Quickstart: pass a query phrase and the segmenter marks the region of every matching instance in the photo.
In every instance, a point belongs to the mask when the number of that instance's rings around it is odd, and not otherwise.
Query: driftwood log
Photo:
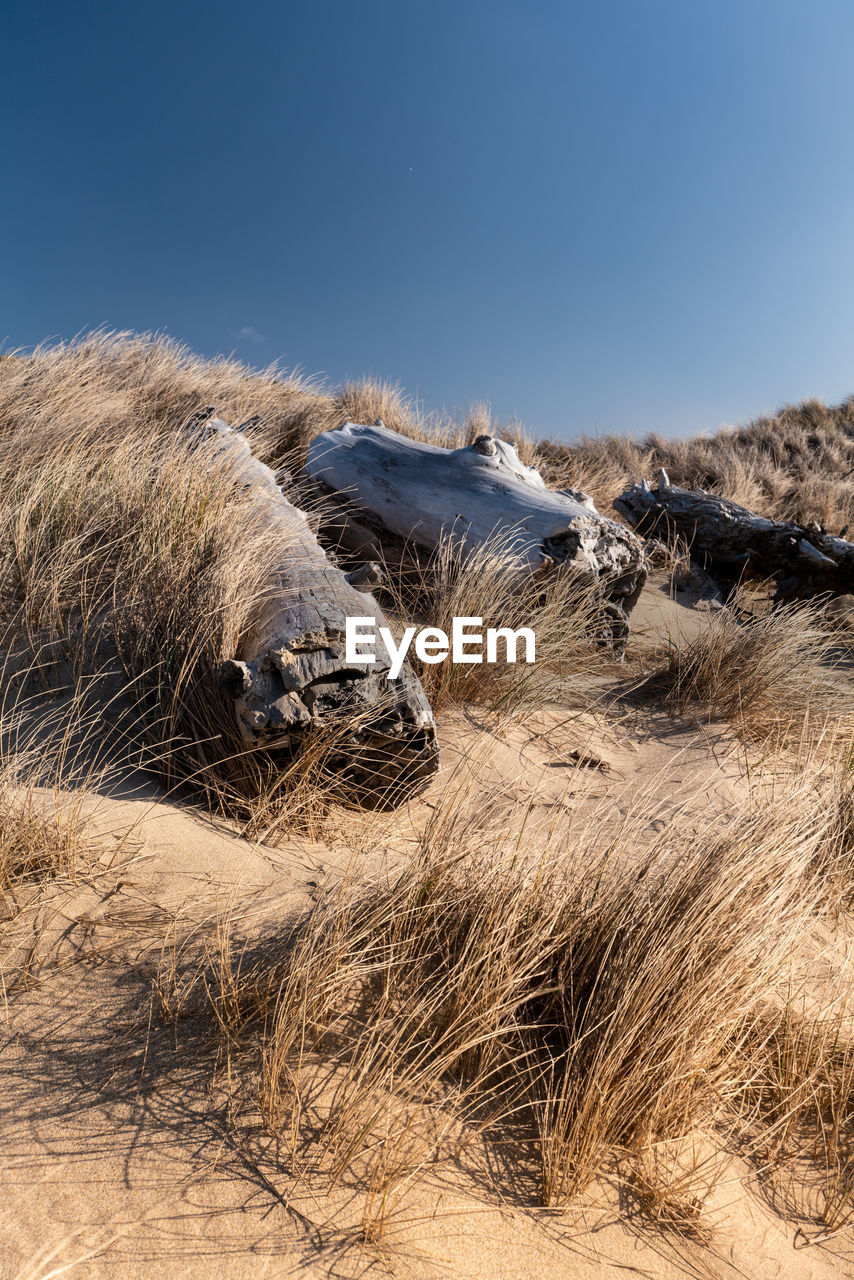
[[[330,530],[344,548],[366,560],[426,563],[444,538],[452,540],[462,559],[469,551],[500,540],[510,569],[527,579],[532,573],[573,572],[599,582],[606,628],[618,652],[624,649],[629,627],[629,615],[647,578],[641,541],[620,523],[599,514],[589,496],[577,490],[549,491],[538,471],[523,464],[512,444],[484,434],[467,447],[451,450],[398,435],[379,422],[373,425],[347,424],[318,436],[310,446],[305,470],[327,500]]]
[[[615,500],[614,506],[642,535],[679,535],[687,541],[692,556],[719,578],[732,584],[746,571],[766,578],[777,577],[777,597],[806,597],[828,592],[836,594],[854,593],[854,543],[827,533],[817,525],[803,526],[762,517],[725,498],[700,490],[687,490],[671,484],[665,471],[661,470],[655,490],[644,480],[628,489]]]
[[[420,792],[437,769],[439,756],[434,719],[427,698],[412,668],[405,663],[396,679],[388,679],[389,662],[381,643],[376,646],[376,662],[345,662],[345,620],[348,615],[375,618],[377,626],[387,625],[381,609],[366,589],[374,582],[370,567],[349,577],[331,563],[309,527],[305,515],[285,498],[272,471],[253,456],[247,438],[218,418],[210,417],[194,425],[214,450],[224,478],[246,487],[274,546],[276,584],[240,652],[221,666],[220,682],[235,702],[236,717],[244,739],[260,748],[294,757],[311,729],[329,729],[332,757],[327,766],[339,775],[343,793],[353,801],[369,807],[388,807]]]

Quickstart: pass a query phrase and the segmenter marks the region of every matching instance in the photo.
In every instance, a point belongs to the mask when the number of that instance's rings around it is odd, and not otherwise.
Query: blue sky
[[[520,418],[535,434],[568,437],[599,430],[682,434],[719,426],[812,394],[834,401],[854,391],[854,6],[847,0],[592,0],[489,0],[254,2],[43,3],[6,0],[2,30],[5,193],[0,208],[4,253],[0,332],[8,349],[98,326],[166,331],[206,354],[231,351],[258,365],[277,359],[334,382],[371,373],[400,383],[432,410],[486,400],[500,419]]]

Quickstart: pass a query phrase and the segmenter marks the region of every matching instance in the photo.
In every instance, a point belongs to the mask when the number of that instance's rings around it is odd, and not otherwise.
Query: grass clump
[[[90,701],[87,684],[79,682],[61,690],[43,687],[36,680],[38,669],[24,663],[16,667],[7,659],[0,669],[3,691],[0,700],[0,989],[5,996],[31,973],[42,943],[42,929],[33,913],[52,884],[61,893],[91,879],[100,870],[107,870],[121,854],[131,832],[98,834],[93,818],[98,806],[98,797],[108,792],[114,780],[101,737],[101,708]]]
[[[135,437],[104,450],[93,450],[85,432],[65,441],[60,456],[32,467],[29,459],[0,446],[0,471],[5,481],[0,506],[0,540],[10,556],[5,605],[8,631],[28,646],[45,679],[65,682],[68,669],[88,674],[113,668],[125,677],[125,718],[141,724],[149,758],[169,786],[179,780],[191,781],[223,806],[259,792],[261,766],[248,755],[216,680],[217,663],[234,652],[260,595],[273,584],[270,552],[243,495],[233,486],[223,485],[214,454],[200,448],[190,453],[179,436]],[[34,449],[44,443],[35,435]]]
[[[753,1067],[744,1060],[774,992],[784,989],[792,954],[823,897],[814,864],[833,819],[795,786],[785,797],[750,803],[691,832],[670,828],[652,845],[641,843],[646,822],[637,814],[604,842],[597,822],[531,830],[529,811],[497,812],[465,795],[436,812],[413,859],[372,884],[346,880],[328,889],[285,937],[269,939],[254,956],[231,950],[208,981],[230,1080],[244,1082],[276,1142],[280,1168],[298,1180],[316,1176],[362,1189],[369,1232],[381,1233],[391,1205],[436,1161],[459,1161],[467,1150],[512,1145],[529,1184],[546,1206],[564,1206],[617,1158],[663,1221],[694,1223],[705,1164],[660,1159],[663,1143],[683,1146],[714,1126],[733,1137]]]
[[[13,901],[16,889],[63,874],[71,875],[80,864],[80,854],[87,846],[84,825],[77,815],[53,811],[43,804],[39,804],[31,789],[18,789],[8,777],[0,780],[0,901],[4,914],[14,914]]]
[[[526,663],[526,643],[521,637],[515,647],[516,662],[506,662],[507,637],[498,637],[496,662],[455,663],[449,659],[432,665],[419,660],[412,649],[409,655],[435,713],[450,705],[473,704],[508,717],[564,695],[577,679],[603,660],[602,646],[595,643],[602,627],[602,583],[560,572],[544,577],[519,569],[513,530],[497,532],[485,543],[461,555],[457,539],[445,534],[435,552],[421,569],[385,567],[385,599],[393,616],[402,624],[441,629],[450,638],[455,617],[481,620],[468,626],[485,636],[488,628],[533,631],[535,639],[535,662]]]
[[[663,691],[665,702],[678,711],[702,717],[728,719],[749,737],[759,740],[781,736],[810,720],[817,725],[851,710],[851,697],[842,684],[831,677],[836,641],[826,624],[819,605],[798,603],[780,605],[764,613],[750,613],[744,591],[732,600],[729,607],[713,613],[704,629],[688,641],[670,641],[665,668],[653,678],[654,689]]]
[[[746,1147],[786,1216],[801,1223],[800,1232],[812,1244],[836,1234],[854,1221],[854,1021],[850,1004],[850,965],[843,962],[828,981],[788,993],[784,1002],[758,1022],[746,1047],[743,1134]]]
[[[239,486],[224,483],[215,450],[187,439],[186,419],[209,402],[236,425],[251,416],[247,431],[259,456],[277,467],[288,457],[298,466],[309,437],[348,418],[384,421],[407,434],[458,445],[483,428],[487,415],[479,408],[460,424],[426,419],[394,389],[370,380],[324,395],[305,381],[270,370],[256,372],[228,360],[202,361],[169,340],[97,333],[73,344],[46,347],[3,368],[0,387],[0,604],[8,625],[41,657],[45,679],[52,664],[68,662],[78,676],[115,663],[148,745],[148,759],[169,786],[188,783],[204,794],[210,804],[268,837],[282,826],[283,812],[313,814],[329,801],[336,744],[316,742],[300,759],[274,761],[245,742],[215,677],[221,662],[238,652],[266,600],[277,591],[276,551]],[[430,625],[448,627],[454,614],[483,617],[485,626],[534,627],[539,645],[536,664],[421,667],[435,709],[450,702],[475,701],[500,713],[557,693],[589,655],[594,608],[590,591],[565,577],[521,585],[509,567],[511,537],[496,540],[460,565],[450,542],[442,547],[412,596],[392,586],[392,601]]]

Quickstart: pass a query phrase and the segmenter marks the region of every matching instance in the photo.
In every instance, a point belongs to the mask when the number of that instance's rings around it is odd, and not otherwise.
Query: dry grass
[[[61,874],[73,874],[80,864],[82,852],[88,849],[84,825],[77,815],[67,812],[51,812],[34,794],[32,788],[19,788],[7,777],[0,782],[0,908],[4,915],[12,915],[14,896],[19,888]]]
[[[481,410],[457,425],[427,420],[394,389],[369,379],[325,395],[306,380],[271,369],[257,372],[230,360],[203,361],[168,339],[97,333],[75,343],[42,348],[29,357],[4,361],[0,370],[0,603],[10,637],[27,645],[45,680],[64,679],[62,664],[69,662],[77,675],[114,666],[126,682],[127,717],[142,724],[149,749],[144,764],[157,769],[167,786],[187,783],[204,793],[210,805],[241,820],[251,834],[272,838],[290,821],[316,822],[328,801],[337,741],[334,727],[291,761],[276,760],[248,748],[215,680],[221,659],[233,656],[275,581],[275,552],[240,491],[223,485],[217,457],[200,444],[190,450],[183,427],[189,416],[209,403],[234,424],[251,419],[247,430],[257,451],[274,466],[297,465],[311,436],[350,417],[372,420],[376,417],[407,433],[459,444],[484,424]]]
[[[7,659],[0,671],[3,690],[0,700],[0,884],[5,892],[17,885],[59,874],[70,876],[80,865],[79,852],[92,844],[85,835],[85,809],[88,798],[97,790],[109,789],[112,773],[99,740],[100,709],[93,706],[85,681],[59,691],[33,688],[37,668],[22,666],[15,669]]]
[[[221,484],[214,458],[200,449],[191,454],[176,435],[142,438],[140,433],[107,449],[93,449],[85,431],[66,438],[56,458],[40,431],[32,431],[29,448],[0,446],[0,472],[4,480],[0,511],[0,538],[9,558],[4,603],[8,628],[19,644],[27,642],[45,680],[64,679],[64,663],[81,673],[119,667],[127,678],[125,718],[142,718],[151,749],[147,763],[157,766],[167,784],[189,779],[223,803],[263,790],[263,768],[247,755],[231,713],[216,685],[217,662],[234,652],[256,602],[271,582],[270,551],[241,494]],[[33,466],[36,450],[44,456]]]
[[[689,831],[675,822],[650,846],[646,813],[637,812],[605,836],[596,818],[535,825],[529,809],[497,810],[487,798],[461,793],[436,812],[413,859],[373,883],[346,880],[329,887],[291,931],[250,954],[223,936],[205,978],[238,1113],[256,1105],[275,1141],[279,1168],[295,1180],[360,1189],[365,1239],[381,1238],[412,1184],[441,1161],[478,1169],[481,1143],[496,1153],[512,1147],[513,1181],[523,1178],[546,1206],[565,1205],[617,1158],[638,1199],[661,1226],[700,1236],[710,1173],[701,1138],[714,1131],[723,1143],[742,1140],[746,1108],[780,1025],[794,953],[830,899],[818,869],[836,829],[830,807],[815,806],[815,779],[756,796],[730,814]]]
[[[731,600],[730,607],[711,614],[708,625],[690,641],[669,643],[666,668],[653,677],[649,689],[662,694],[666,703],[679,710],[706,719],[719,718],[728,720],[754,741],[774,739],[781,745],[788,734],[809,722],[817,732],[830,721],[850,716],[854,708],[851,692],[840,679],[834,679],[832,667],[837,642],[817,604],[786,604],[763,613],[750,613],[750,601],[742,590]]]
[[[600,510],[607,513],[615,497],[631,484],[656,475],[663,466],[674,484],[717,492],[765,516],[807,524],[814,521],[834,534],[854,521],[854,396],[835,407],[828,407],[818,400],[809,400],[734,429],[727,428],[707,436],[670,440],[653,434],[640,441],[614,436],[586,438],[574,445],[543,441],[536,444],[536,460],[549,484],[559,487],[581,487],[593,495]]]
[[[327,391],[309,379],[271,367],[258,371],[231,359],[204,360],[168,338],[95,332],[74,343],[44,346],[28,357],[0,361],[0,432],[25,434],[38,425],[86,431],[94,442],[123,440],[141,427],[174,429],[201,406],[211,404],[233,425],[256,419],[256,437],[265,460],[275,466],[288,456],[299,459],[313,436],[348,419],[371,422],[379,417],[402,434],[457,447],[486,431],[497,432],[516,445],[526,463],[540,466],[549,485],[586,489],[606,514],[621,489],[664,466],[674,483],[716,491],[767,515],[807,523],[813,519],[834,532],[854,519],[854,396],[833,408],[813,399],[737,428],[683,440],[668,440],[653,434],[640,441],[618,436],[584,439],[577,444],[531,440],[518,423],[498,424],[484,405],[474,405],[460,420],[426,415],[396,388],[370,378]]]
[[[439,663],[425,664],[410,649],[410,658],[436,714],[450,705],[474,704],[504,717],[526,712],[569,693],[593,668],[609,661],[601,644],[596,648],[597,633],[602,626],[601,595],[605,583],[595,584],[579,576],[557,573],[545,578],[529,577],[516,571],[513,530],[496,532],[489,541],[461,558],[454,536],[446,536],[423,569],[383,567],[386,586],[382,598],[400,625],[441,628],[450,638],[455,617],[481,619],[469,627],[485,635],[488,628],[532,629],[536,637],[535,662],[527,664],[525,642],[518,641],[515,664],[504,662],[507,650],[504,638],[497,645],[498,663],[457,664],[449,659]]]
[[[852,1054],[844,1001],[818,1013],[793,1004],[789,990],[793,959],[818,920],[850,902],[850,785],[841,768],[830,784],[811,776],[753,794],[724,818],[681,826],[675,818],[651,846],[647,812],[632,812],[619,829],[568,814],[544,828],[527,810],[501,808],[490,796],[461,795],[437,809],[414,856],[370,884],[351,876],[327,888],[297,924],[250,955],[223,931],[200,970],[161,974],[157,989],[163,1016],[180,1017],[194,983],[203,980],[238,1106],[256,1104],[290,1176],[361,1189],[363,1237],[380,1240],[414,1182],[442,1159],[477,1169],[481,1149],[515,1152],[516,1172],[546,1205],[564,1205],[616,1159],[650,1218],[668,1229],[700,1235],[709,1182],[705,1138],[748,1141],[765,1162],[782,1165],[809,1155],[825,1182],[816,1222],[835,1231],[851,1214]],[[302,378],[196,358],[169,341],[97,334],[71,346],[49,348],[0,366],[0,592],[10,646],[24,655],[28,674],[11,683],[25,701],[111,671],[123,677],[116,733],[138,746],[141,715],[144,761],[171,784],[189,781],[265,837],[322,804],[324,743],[284,770],[246,749],[214,684],[219,660],[234,653],[271,581],[270,553],[241,493],[223,488],[214,458],[187,450],[180,427],[208,403],[235,426],[250,418],[253,443],[271,466],[299,459],[310,437],[351,417],[456,446],[495,426],[481,407],[459,422],[426,418],[395,389],[369,381],[326,394]],[[832,411],[814,403],[699,442],[588,440],[575,447],[527,441],[515,425],[503,431],[554,485],[586,488],[605,512],[621,488],[664,464],[674,482],[716,489],[760,511],[838,527],[854,515],[854,402]],[[570,686],[581,664],[592,662],[593,596],[566,577],[519,594],[498,545],[460,566],[445,546],[419,583],[391,584],[398,612],[449,630],[452,616],[481,616],[485,627],[534,625],[539,649],[536,668],[425,666],[421,672],[434,706],[474,701],[502,716],[533,708]],[[831,642],[814,606],[786,606],[763,617],[741,618],[737,607],[712,617],[706,635],[670,655],[664,695],[675,708],[736,721],[751,737],[775,736],[831,713],[827,665]],[[5,895],[73,868],[86,843],[79,810],[41,806],[42,775],[22,772],[30,740],[5,721],[0,776],[0,881]],[[79,736],[82,712],[58,699],[63,741]]]
[[[246,746],[216,677],[220,661],[236,653],[262,602],[276,587],[275,561],[279,556],[246,496],[235,486],[224,485],[215,449],[198,442],[191,450],[180,427],[122,415],[100,422],[105,387],[84,389],[75,349],[66,399],[80,398],[64,418],[50,418],[36,405],[33,422],[6,417],[7,434],[0,434],[0,543],[4,566],[2,600],[9,644],[26,647],[44,682],[65,681],[67,665],[78,675],[113,669],[124,683],[122,718],[135,725],[139,762],[158,771],[167,787],[188,782],[219,809],[241,819],[252,832],[270,834],[281,825],[285,796],[294,822],[322,806],[324,788],[315,782],[335,744],[331,739],[309,743],[299,759],[276,761]],[[63,385],[54,369],[53,398],[58,399]],[[88,417],[88,394],[99,407]],[[176,390],[175,404],[188,403]]]
[[[253,436],[266,462],[275,467],[294,460],[299,464],[310,440],[317,434],[349,420],[372,421],[381,416],[389,427],[409,435],[451,445],[463,444],[483,429],[484,411],[478,407],[461,422],[441,421],[423,414],[399,389],[369,378],[325,392],[312,380],[272,365],[261,371],[229,358],[203,359],[165,336],[96,332],[70,343],[43,345],[30,356],[0,361],[0,435],[24,440],[35,429],[51,454],[68,434],[75,440],[82,433],[96,449],[161,430],[174,431],[199,409],[210,404],[232,426],[253,422]]]
[[[758,1023],[745,1047],[743,1133],[746,1146],[785,1216],[800,1222],[802,1234],[817,1241],[839,1232],[854,1220],[854,1021],[850,1004],[851,980],[850,961],[838,961],[831,978],[819,984],[820,999],[816,999],[815,980],[809,989],[789,992],[785,1002]]]
[[[0,669],[3,691],[0,700],[0,989],[4,997],[28,976],[40,945],[38,931],[33,932],[33,914],[51,883],[69,889],[96,873],[102,855],[108,868],[120,856],[131,833],[96,836],[91,820],[100,796],[108,792],[114,779],[102,738],[102,708],[90,699],[91,688],[83,681],[63,689],[44,689],[36,679],[38,667],[14,666],[7,660]]]

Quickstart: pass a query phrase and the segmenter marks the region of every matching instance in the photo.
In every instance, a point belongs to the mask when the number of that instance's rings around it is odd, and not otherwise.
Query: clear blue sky
[[[831,401],[854,391],[854,11],[851,0],[458,0],[300,0],[40,3],[6,0],[2,25],[3,194],[0,215],[4,251],[0,330],[7,349],[97,326],[166,331],[206,354],[232,351],[258,365],[277,359],[335,382],[369,372],[399,382],[432,410],[486,399],[500,418],[520,417],[535,433],[566,436],[598,430],[694,432],[816,393]]]

